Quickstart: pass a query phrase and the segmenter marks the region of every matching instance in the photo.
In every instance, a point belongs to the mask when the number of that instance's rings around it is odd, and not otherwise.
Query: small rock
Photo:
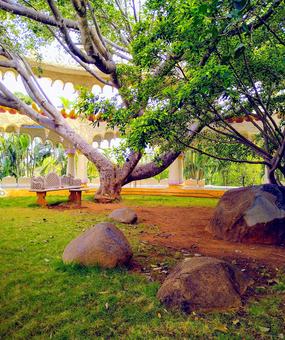
[[[109,213],[109,217],[118,222],[128,224],[132,224],[136,223],[138,218],[137,215],[132,209],[128,208],[122,208],[114,210],[110,215]]]

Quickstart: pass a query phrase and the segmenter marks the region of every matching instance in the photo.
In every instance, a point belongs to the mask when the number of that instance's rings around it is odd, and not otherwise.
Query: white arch
[[[111,98],[113,95],[113,88],[110,86],[106,85],[103,87],[103,91],[102,92],[104,97],[109,98]]]
[[[108,140],[104,139],[100,144],[100,148],[103,149],[109,148],[110,145]]]
[[[73,93],[75,92],[75,89],[73,83],[69,82],[68,82],[64,83],[64,85],[63,90],[68,92]]]
[[[103,140],[102,136],[97,134],[97,136],[96,134],[93,138],[93,142],[101,143],[102,139]]]
[[[10,70],[6,71],[3,75],[3,79],[4,81],[10,79],[8,80],[13,79],[11,80],[16,81],[17,75],[17,73],[15,71]]]
[[[64,87],[64,82],[59,79],[55,80],[52,84],[52,88],[56,90],[62,91]]]
[[[94,95],[98,95],[102,94],[103,88],[98,85],[94,85],[92,88],[92,92]]]
[[[42,77],[38,79],[40,85],[44,88],[44,87],[48,87],[52,86],[52,79],[47,77]]]
[[[108,141],[110,143],[112,139],[114,139],[115,138],[114,133],[115,132],[106,132],[104,136],[104,139]]]

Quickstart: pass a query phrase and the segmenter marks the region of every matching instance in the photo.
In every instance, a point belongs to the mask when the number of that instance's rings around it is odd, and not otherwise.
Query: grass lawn
[[[261,275],[268,276],[267,284],[255,287],[252,295],[243,308],[238,311],[205,314],[195,313],[188,315],[178,312],[167,311],[156,298],[159,282],[150,280],[146,275],[125,269],[105,270],[66,265],[61,262],[61,256],[67,243],[83,231],[96,223],[108,220],[104,214],[94,214],[89,211],[44,209],[35,206],[35,197],[0,198],[0,275],[1,279],[0,296],[0,339],[28,339],[32,338],[43,339],[89,339],[93,338],[154,339],[182,338],[191,339],[285,339],[285,274],[279,271],[277,278],[272,278],[266,268],[261,269]],[[171,266],[181,258],[180,254],[168,248],[156,247],[140,242],[139,235],[145,227],[150,232],[153,227],[141,225],[136,226],[118,225],[123,231],[132,245],[135,259],[144,264],[149,265],[157,263],[161,258]],[[217,200],[212,199],[180,198],[167,197],[124,196],[125,205],[158,206],[216,206]],[[63,197],[49,196],[49,203],[63,201]]]

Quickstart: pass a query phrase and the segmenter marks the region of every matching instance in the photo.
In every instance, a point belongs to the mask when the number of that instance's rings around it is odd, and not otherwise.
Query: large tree
[[[1,57],[0,66],[16,70],[21,78],[28,94],[45,114],[41,115],[28,105],[0,82],[0,104],[9,107],[17,109],[20,113],[24,114],[43,126],[54,131],[71,143],[95,164],[100,174],[100,187],[96,195],[97,200],[113,200],[119,198],[121,187],[128,182],[153,176],[161,172],[173,162],[179,154],[179,150],[168,150],[148,164],[138,165],[146,145],[145,141],[136,149],[128,148],[125,153],[125,162],[121,166],[114,164],[97,149],[88,144],[80,135],[75,133],[41,88],[26,58],[29,53],[26,49],[35,49],[36,44],[56,40],[71,57],[88,72],[101,82],[118,89],[124,104],[116,108],[116,116],[122,115],[119,120],[131,120],[143,116],[148,108],[148,99],[139,94],[140,89],[136,89],[137,81],[134,77],[143,78],[143,70],[135,65],[131,45],[136,35],[135,28],[141,19],[142,13],[140,2],[128,1],[85,1],[80,0],[60,1],[49,0],[43,1],[12,1],[0,0],[0,7],[1,22],[0,53]],[[200,123],[193,125],[193,130],[198,130]],[[120,62],[115,62],[116,57],[120,58]],[[125,129],[121,126],[122,136]],[[159,70],[156,77],[160,79]]]
[[[142,10],[140,1],[109,0],[105,1],[70,0],[60,1],[49,0],[28,2],[24,1],[0,0],[0,6],[2,19],[0,44],[1,66],[14,69],[19,73],[28,93],[46,115],[40,115],[16,96],[0,82],[0,104],[17,109],[48,129],[53,130],[70,142],[93,162],[99,170],[101,184],[96,196],[100,199],[118,199],[122,185],[132,181],[153,176],[164,170],[204,127],[219,129],[212,124],[221,124],[227,135],[233,130],[226,119],[238,114],[230,96],[230,110],[217,111],[217,106],[228,88],[234,92],[235,88],[228,73],[230,66],[222,63],[223,54],[217,46],[224,52],[229,38],[231,46],[236,38],[240,45],[235,47],[237,55],[244,52],[244,42],[240,40],[247,32],[258,32],[261,27],[268,31],[273,30],[268,24],[272,18],[278,23],[282,1],[254,1],[249,7],[247,1],[150,1],[143,3],[146,10]],[[43,37],[48,41],[54,39],[88,72],[103,83],[117,88],[122,99],[121,105],[89,95],[79,104],[79,108],[87,107],[102,112],[102,116],[110,125],[119,127],[122,136],[127,138],[124,163],[120,165],[113,163],[73,131],[41,89],[25,58],[25,48]],[[278,146],[274,157],[256,145],[253,149],[264,159],[260,161],[271,167],[274,181],[274,169],[280,167],[284,153],[284,133],[271,122],[272,114],[265,114],[266,133],[278,134]],[[144,150],[148,145],[157,146],[159,151],[153,162],[139,165]],[[259,89],[251,93],[258,81],[248,79],[246,83],[247,91],[254,102],[259,94]],[[18,32],[29,32],[28,39],[15,39]],[[273,42],[280,38],[274,27],[272,37]],[[250,108],[244,104],[248,116],[252,116]],[[248,72],[239,76],[243,82]],[[248,56],[244,56],[244,63],[248,64]],[[243,141],[244,137],[238,134],[238,140]],[[260,103],[254,103],[260,112]],[[254,49],[257,41],[249,48]]]

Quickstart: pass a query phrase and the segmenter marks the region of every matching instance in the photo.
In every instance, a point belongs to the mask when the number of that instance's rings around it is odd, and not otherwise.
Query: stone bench
[[[80,179],[76,179],[71,176],[64,176],[60,177],[55,173],[53,172],[45,176],[33,177],[31,180],[31,185],[30,192],[36,192],[37,196],[37,203],[41,206],[46,206],[47,202],[45,198],[47,193],[47,192],[56,191],[69,190],[70,194],[69,196],[69,200],[73,200],[75,196],[78,196],[77,192],[81,190],[81,186],[82,184]],[[81,193],[80,198],[81,200]]]

